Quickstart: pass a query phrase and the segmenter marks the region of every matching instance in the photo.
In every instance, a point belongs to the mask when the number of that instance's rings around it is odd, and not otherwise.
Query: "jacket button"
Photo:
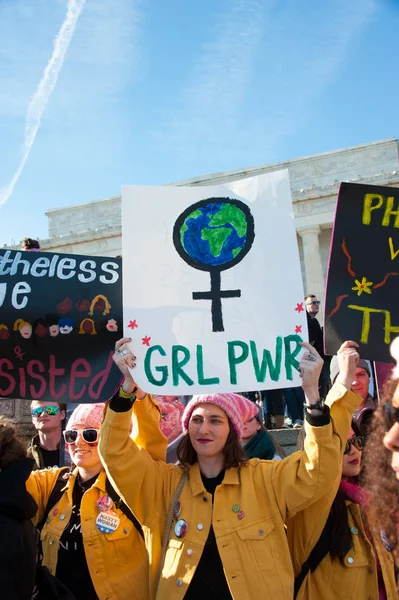
[[[347,561],[349,564],[353,564],[354,563],[354,559],[352,557],[348,557]]]
[[[207,502],[208,501],[207,497],[204,496],[203,499],[204,502]]]
[[[370,575],[374,574],[374,570],[371,566],[368,570],[369,574],[372,574]]]
[[[259,532],[259,535],[263,536],[264,534],[264,530],[263,529],[259,529],[258,534]]]
[[[176,583],[178,587],[181,587],[183,585],[183,581],[180,579],[178,579]]]
[[[203,524],[199,523],[197,526],[197,529],[201,531],[202,529],[203,531]]]

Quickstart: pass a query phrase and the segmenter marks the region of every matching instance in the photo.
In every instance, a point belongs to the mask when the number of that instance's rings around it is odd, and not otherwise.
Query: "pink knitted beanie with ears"
[[[188,424],[193,411],[199,404],[214,404],[223,410],[228,417],[239,439],[241,438],[243,431],[243,423],[252,418],[258,414],[258,409],[257,405],[239,394],[231,393],[223,394],[194,395],[186,407],[183,414],[182,421],[183,431],[186,432],[188,428]]]
[[[88,428],[100,429],[101,423],[102,423],[105,405],[101,402],[96,404],[81,404],[76,407],[69,419],[67,424],[66,429],[70,429],[78,426]]]

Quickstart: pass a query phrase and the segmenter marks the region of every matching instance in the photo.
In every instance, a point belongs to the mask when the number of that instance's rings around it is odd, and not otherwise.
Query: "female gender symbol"
[[[194,268],[210,272],[210,291],[204,292],[193,292],[193,300],[203,299],[211,300],[212,332],[224,331],[222,311],[222,298],[241,297],[241,290],[235,290],[221,291],[221,271],[229,269],[239,263],[249,251],[253,243],[255,235],[253,217],[248,206],[239,200],[227,198],[208,198],[192,205],[184,211],[176,220],[173,231],[173,242],[178,253],[185,262]]]

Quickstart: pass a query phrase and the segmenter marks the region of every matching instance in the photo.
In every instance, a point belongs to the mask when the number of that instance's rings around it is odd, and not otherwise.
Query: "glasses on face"
[[[45,411],[47,415],[51,416],[55,416],[57,415],[59,411],[59,407],[50,405],[49,406],[41,407],[41,406],[31,409],[31,416],[34,417],[40,417]]]
[[[399,408],[394,408],[390,403],[386,403],[383,408],[384,428],[386,433],[392,428],[395,423],[399,423]]]
[[[351,450],[351,446],[353,445],[358,451],[362,450],[364,446],[365,438],[361,436],[357,436],[347,440],[344,452],[344,454],[349,454]]]
[[[321,302],[317,300],[318,301],[311,301],[306,303],[306,306],[312,306],[310,305],[319,306]]]
[[[64,437],[65,443],[70,445],[75,444],[77,440],[79,435],[81,436],[86,443],[90,444],[94,444],[98,442],[99,430],[91,428],[89,428],[82,430],[66,430],[62,432]]]

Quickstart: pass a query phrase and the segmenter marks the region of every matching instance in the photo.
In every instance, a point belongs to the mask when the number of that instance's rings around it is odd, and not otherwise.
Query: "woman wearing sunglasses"
[[[384,533],[371,533],[369,521],[372,506],[369,493],[359,485],[364,438],[360,434],[359,428],[354,419],[345,446],[342,461],[342,475],[338,491],[333,499],[328,493],[312,507],[312,513],[308,510],[303,511],[287,522],[287,534],[296,577],[295,590],[297,600],[367,600],[371,598],[381,600],[393,600],[398,598],[396,587],[394,565],[391,552]],[[354,348],[346,342],[337,357],[340,364],[354,352]],[[340,374],[336,385],[350,386],[353,376],[346,377]],[[315,540],[310,531],[315,519],[321,526]],[[322,521],[326,506],[331,506],[327,521]],[[305,435],[304,431],[298,445],[302,449]],[[324,529],[320,531],[324,522]]]
[[[148,557],[140,526],[108,481],[100,460],[98,449],[100,427],[104,410],[104,404],[81,404],[73,411],[63,434],[73,464],[70,473],[62,469],[41,470],[33,472],[27,483],[27,489],[36,501],[39,508],[36,517],[36,523],[43,523],[41,538],[44,565],[71,590],[77,600],[148,600]],[[167,441],[159,430],[160,410],[150,397],[137,404],[133,418],[133,435],[140,446],[147,449],[156,460],[165,460]],[[123,386],[129,385],[130,376],[126,368]],[[57,499],[53,503],[55,489],[59,490]]]

